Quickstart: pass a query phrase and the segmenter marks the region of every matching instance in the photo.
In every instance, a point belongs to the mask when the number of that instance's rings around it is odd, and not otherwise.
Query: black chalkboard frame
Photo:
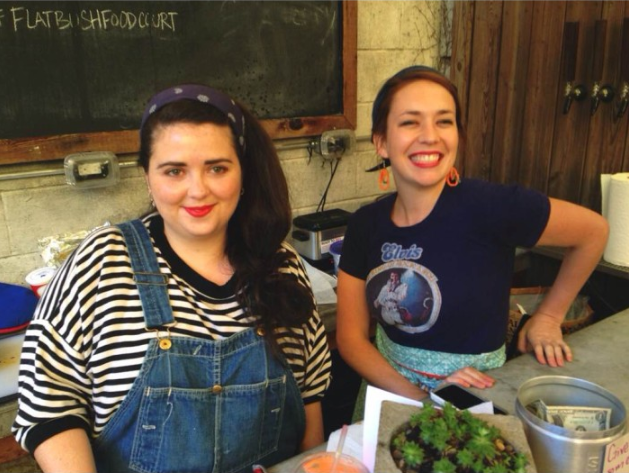
[[[338,129],[356,129],[357,79],[357,1],[340,1],[342,12],[342,75],[343,79],[342,102],[342,113],[329,115],[313,116],[297,116],[262,120],[263,126],[273,139],[297,138],[318,135],[327,130]],[[68,134],[10,139],[0,139],[0,165],[27,163],[63,159],[67,154],[91,151],[110,151],[118,155],[135,154],[138,149],[138,130],[125,130]]]

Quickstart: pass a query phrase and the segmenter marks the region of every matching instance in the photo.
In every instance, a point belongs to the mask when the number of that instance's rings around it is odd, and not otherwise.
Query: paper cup
[[[44,267],[31,271],[25,278],[26,281],[36,295],[40,296],[43,290],[50,281],[57,269],[48,267]]]

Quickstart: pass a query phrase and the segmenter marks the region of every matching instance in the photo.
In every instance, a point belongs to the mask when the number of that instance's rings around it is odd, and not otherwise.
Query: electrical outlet
[[[87,152],[85,153],[77,153],[66,156],[64,160],[64,169],[66,180],[68,184],[81,189],[103,187],[114,185],[119,181],[119,166],[117,158],[115,154],[111,152]]]
[[[351,153],[355,147],[355,136],[353,131],[348,129],[342,129],[340,130],[331,130],[323,132],[320,139],[320,153],[324,159],[340,159],[343,154]]]

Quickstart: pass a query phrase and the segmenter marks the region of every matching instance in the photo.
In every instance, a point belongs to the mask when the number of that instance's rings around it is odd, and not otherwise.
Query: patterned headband
[[[144,112],[141,123],[140,130],[141,134],[147,119],[154,112],[167,104],[183,99],[189,99],[212,105],[224,113],[229,119],[230,126],[236,137],[242,154],[245,150],[245,140],[244,136],[245,124],[245,120],[242,111],[231,98],[219,91],[210,87],[196,84],[184,84],[166,89],[158,93],[151,98]]]

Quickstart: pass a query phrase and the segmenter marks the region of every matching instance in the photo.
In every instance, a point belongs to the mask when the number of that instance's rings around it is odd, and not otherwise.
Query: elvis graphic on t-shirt
[[[437,279],[431,271],[415,262],[403,260],[394,260],[385,263],[371,271],[366,279],[367,299],[371,315],[385,325],[393,325],[400,330],[410,333],[419,333],[427,330],[434,325],[437,319],[441,305],[441,296],[437,283]]]

